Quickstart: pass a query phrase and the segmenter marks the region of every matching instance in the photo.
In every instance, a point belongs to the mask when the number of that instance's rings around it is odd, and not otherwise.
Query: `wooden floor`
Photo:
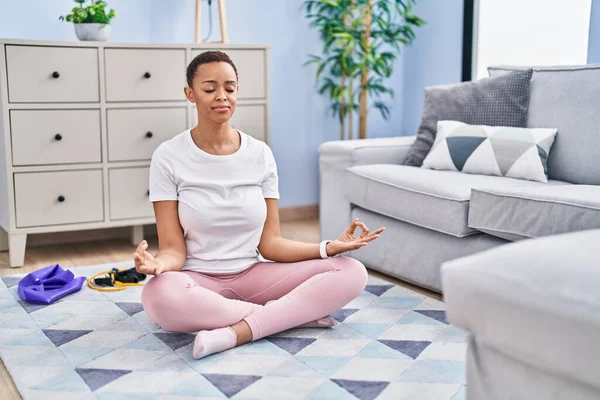
[[[115,238],[107,240],[95,240],[90,242],[44,245],[28,247],[24,266],[20,268],[9,268],[8,263],[8,252],[0,252],[0,276],[21,273],[27,273],[48,265],[58,263],[64,268],[73,268],[79,266],[93,265],[125,261],[130,260],[135,247],[125,238]],[[289,239],[313,243],[319,243],[318,220],[281,222],[282,236]],[[0,359],[0,400],[12,400],[21,399],[12,379]],[[384,275],[375,271],[370,270],[368,274],[385,279],[391,282],[414,290],[425,295],[435,298],[439,300],[440,296],[436,294]],[[157,251],[157,237],[147,237],[151,253]]]

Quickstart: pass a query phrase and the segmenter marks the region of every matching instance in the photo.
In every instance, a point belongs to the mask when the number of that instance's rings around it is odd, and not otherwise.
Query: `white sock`
[[[328,315],[319,319],[312,321],[306,323],[298,326],[297,328],[321,328],[332,327],[338,324],[337,320],[336,320],[332,317]],[[277,300],[272,300],[265,303],[265,307],[266,306],[275,301]]]
[[[195,339],[193,349],[193,358],[198,359],[205,357],[212,354],[233,348],[236,344],[237,340],[237,336],[234,330],[228,327],[211,330],[206,330],[198,332]]]

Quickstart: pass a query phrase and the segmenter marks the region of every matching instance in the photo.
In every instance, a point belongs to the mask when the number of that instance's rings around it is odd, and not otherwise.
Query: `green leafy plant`
[[[304,0],[303,8],[312,28],[317,29],[323,42],[322,55],[311,54],[305,65],[316,65],[316,80],[319,94],[330,97],[332,113],[339,118],[341,126],[340,138],[345,139],[346,121],[348,125],[348,138],[353,138],[353,121],[355,111],[359,116],[359,138],[367,138],[367,118],[369,109],[377,108],[385,119],[389,118],[390,108],[381,98],[386,95],[393,99],[394,90],[385,85],[385,80],[391,76],[395,60],[401,52],[402,45],[410,45],[415,38],[414,28],[425,25],[424,20],[413,14],[412,8],[416,0]],[[368,99],[370,95],[374,99],[369,107]]]
[[[112,19],[116,16],[114,9],[110,9],[107,13],[106,8],[107,4],[105,1],[97,0],[90,0],[90,4],[85,5],[86,0],[73,0],[80,5],[72,8],[71,13],[64,16],[60,16],[59,19],[63,21],[72,22],[76,24],[87,23],[109,24]]]

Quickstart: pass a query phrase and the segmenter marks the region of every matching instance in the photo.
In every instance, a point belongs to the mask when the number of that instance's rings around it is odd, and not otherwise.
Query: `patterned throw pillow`
[[[441,120],[451,120],[476,125],[526,127],[530,97],[530,88],[533,69],[511,72],[503,75],[472,81],[429,87],[425,88],[425,98],[421,120],[416,138],[402,164],[412,166],[420,166],[433,145],[436,135],[437,122]]]
[[[437,135],[432,148],[422,164],[422,168],[441,170],[451,170],[474,174],[501,176],[548,183],[547,161],[550,150],[557,133],[557,129],[551,128],[535,128],[497,127],[482,125],[471,125],[456,121],[439,121],[437,125]]]

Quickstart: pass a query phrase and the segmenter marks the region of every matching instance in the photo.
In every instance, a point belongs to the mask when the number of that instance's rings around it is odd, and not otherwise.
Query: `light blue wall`
[[[427,25],[418,30],[414,44],[404,53],[403,130],[404,135],[416,135],[421,119],[421,115],[424,99],[424,88],[427,86],[460,82],[462,71],[462,40],[463,18],[463,0],[419,0],[415,8],[415,13],[427,21]]]
[[[68,14],[76,3],[72,0],[0,0],[0,38],[12,38],[42,40],[77,40],[72,24],[58,20],[59,16]],[[117,17],[113,22],[111,41],[145,42],[149,40],[152,28],[151,19],[151,8],[146,5],[148,1],[142,0],[114,0],[108,2],[110,7],[114,8],[117,13]]]
[[[588,63],[600,63],[600,0],[592,0],[592,6],[590,22],[590,28],[588,50]]]

